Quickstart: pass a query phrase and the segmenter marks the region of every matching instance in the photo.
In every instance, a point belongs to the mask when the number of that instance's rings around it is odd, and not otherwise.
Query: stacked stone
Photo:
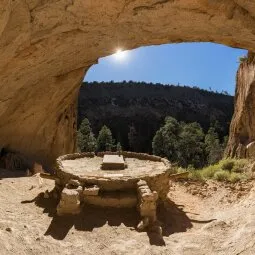
[[[80,212],[80,208],[81,200],[82,196],[81,195],[83,190],[78,180],[70,180],[66,186],[62,191],[60,201],[57,207],[57,214],[60,216],[68,214],[79,214]]]
[[[88,196],[98,196],[99,192],[99,187],[96,185],[92,185],[94,186],[86,187],[84,188],[83,193],[84,199]]]
[[[137,190],[139,203],[138,204],[138,209],[142,218],[143,218],[142,222],[138,225],[138,229],[142,230],[153,223],[157,220],[156,214],[157,204],[158,195],[156,191],[152,192],[148,185],[146,181],[142,180],[140,180],[137,184]]]

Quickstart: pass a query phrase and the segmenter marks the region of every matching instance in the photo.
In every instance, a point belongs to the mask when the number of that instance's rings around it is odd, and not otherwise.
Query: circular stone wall
[[[70,154],[62,156],[57,159],[57,167],[56,174],[63,186],[67,184],[72,179],[79,180],[82,186],[89,185],[95,185],[99,186],[100,190],[107,191],[115,191],[136,189],[136,185],[139,180],[145,180],[151,189],[157,191],[160,198],[164,199],[169,189],[169,176],[171,169],[171,163],[166,159],[146,154],[127,152],[122,152],[127,166],[124,170],[101,170],[102,157],[109,152],[106,153],[98,153],[97,156],[93,153],[82,153]],[[109,153],[113,155],[118,153]]]

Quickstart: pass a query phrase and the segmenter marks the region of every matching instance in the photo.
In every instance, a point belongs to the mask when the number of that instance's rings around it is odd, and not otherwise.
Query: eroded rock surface
[[[198,0],[194,1],[186,0],[175,1],[171,0],[108,0],[104,1],[96,0],[59,0],[21,0],[17,1],[5,0],[0,2],[0,135],[0,145],[19,151],[45,164],[51,164],[58,155],[75,152],[76,106],[77,92],[84,75],[90,66],[97,62],[98,58],[112,54],[117,48],[132,49],[140,46],[176,42],[210,41],[255,51],[255,4],[250,1],[235,0],[212,1]]]
[[[226,150],[226,155],[232,157],[240,157],[255,158],[255,119],[254,115],[255,103],[255,54],[250,52],[249,52],[247,60],[243,61],[240,65],[239,69],[237,73],[237,79],[235,105],[235,110],[230,129],[230,135],[227,149]]]

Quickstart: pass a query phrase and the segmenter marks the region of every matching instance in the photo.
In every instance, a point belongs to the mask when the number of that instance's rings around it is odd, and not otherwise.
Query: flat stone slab
[[[125,163],[124,159],[122,155],[104,155],[103,159],[102,168],[102,169],[109,170],[120,170],[125,169]]]

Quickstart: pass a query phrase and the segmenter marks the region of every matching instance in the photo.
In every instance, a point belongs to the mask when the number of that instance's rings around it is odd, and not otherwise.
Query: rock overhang
[[[86,0],[66,1],[39,1],[35,0],[27,1],[23,0],[16,2],[9,0],[3,0],[0,5],[0,121],[0,145],[19,151],[47,165],[51,165],[57,156],[68,153],[73,153],[76,149],[76,104],[79,87],[85,73],[99,58],[112,54],[117,48],[132,49],[142,46],[182,42],[214,42],[255,51],[255,4],[247,1],[206,1],[202,0],[192,1],[185,0],[177,1],[146,1],[142,0],[130,1],[119,0],[115,1],[90,1]]]

